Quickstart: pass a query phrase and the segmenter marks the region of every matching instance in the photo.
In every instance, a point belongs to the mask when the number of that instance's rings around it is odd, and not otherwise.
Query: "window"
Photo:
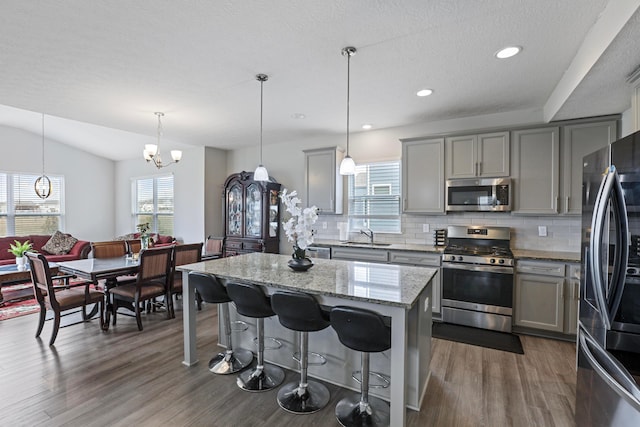
[[[356,165],[356,176],[349,176],[348,193],[348,213],[350,230],[357,230],[369,228],[378,233],[401,233],[400,194],[400,161]]]
[[[174,179],[173,175],[150,178],[133,179],[133,203],[134,229],[137,224],[144,223],[149,223],[152,232],[164,235],[174,235],[173,223],[174,217],[174,188],[173,183]]]
[[[50,178],[52,185],[52,193],[47,199],[43,200],[36,195],[34,185],[37,178],[42,175],[36,174],[20,174],[0,173],[0,235],[9,236],[23,236],[31,234],[51,234],[63,228],[64,198],[64,178],[60,176],[46,175]]]

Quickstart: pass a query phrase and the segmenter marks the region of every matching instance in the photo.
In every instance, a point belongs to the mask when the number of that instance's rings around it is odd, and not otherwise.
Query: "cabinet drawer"
[[[336,259],[360,261],[371,262],[377,262],[384,263],[388,262],[388,250],[353,248],[336,247],[334,246],[331,251],[331,258]]]
[[[244,242],[242,247],[246,250],[261,251],[263,247],[261,243],[259,242]]]
[[[565,277],[565,264],[563,263],[531,262],[533,261],[518,261],[516,265],[516,271],[519,273],[528,273],[560,277]]]
[[[425,266],[435,267],[439,267],[441,258],[440,255],[429,254],[417,252],[407,252],[389,251],[389,262],[396,264],[405,264]]]
[[[240,241],[227,240],[225,243],[226,248],[229,249],[241,249],[242,247],[242,242]]]

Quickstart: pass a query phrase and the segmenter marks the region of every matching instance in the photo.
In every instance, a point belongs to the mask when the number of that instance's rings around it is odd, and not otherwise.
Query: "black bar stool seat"
[[[253,370],[244,372],[239,375],[237,379],[237,385],[242,389],[246,391],[256,392],[269,390],[278,386],[283,382],[285,374],[281,368],[273,365],[264,363],[264,318],[276,315],[271,306],[270,300],[258,286],[252,284],[229,282],[227,285],[227,292],[229,296],[235,303],[237,312],[241,315],[248,317],[257,319],[256,324],[258,338],[257,365]]]
[[[209,361],[209,369],[212,373],[219,374],[230,374],[238,372],[250,365],[253,360],[253,352],[242,348],[234,349],[232,344],[231,327],[228,304],[232,301],[227,292],[223,284],[215,277],[211,275],[195,272],[189,272],[189,281],[195,288],[204,302],[219,304],[221,314],[224,324],[224,332],[226,337],[227,347],[226,351],[219,353]]]
[[[323,312],[316,299],[309,294],[279,291],[271,296],[272,308],[277,315],[282,326],[298,332],[300,344],[300,381],[287,383],[278,392],[277,398],[279,406],[289,412],[297,414],[307,414],[319,411],[327,405],[330,399],[330,393],[326,386],[316,381],[308,381],[307,377],[308,363],[308,333],[322,330],[330,326],[329,316]]]
[[[339,401],[336,407],[336,418],[342,426],[389,426],[390,420],[390,413],[389,404],[383,400],[375,397],[369,397],[369,361],[370,353],[388,350],[391,346],[391,327],[386,324],[383,316],[373,311],[359,308],[344,306],[338,306],[331,309],[331,324],[336,332],[341,343],[347,347],[361,352],[362,376],[360,396],[356,395],[346,397]]]

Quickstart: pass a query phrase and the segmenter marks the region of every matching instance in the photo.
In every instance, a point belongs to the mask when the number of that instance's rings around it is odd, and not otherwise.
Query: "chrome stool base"
[[[257,367],[250,371],[246,371],[240,374],[237,379],[237,386],[244,390],[251,392],[257,392],[270,390],[279,386],[283,382],[285,375],[284,371],[279,367],[265,364],[261,368]]]
[[[300,387],[298,382],[287,383],[278,391],[277,398],[278,403],[281,408],[291,413],[298,414],[308,414],[316,412],[324,408],[328,403],[330,399],[330,393],[326,386],[320,383],[310,380],[304,388]]]
[[[209,371],[215,374],[220,374],[222,375],[235,373],[244,369],[252,363],[253,359],[253,354],[249,350],[243,349],[234,349],[234,350],[220,353],[210,360],[209,365]]]
[[[361,404],[360,395],[354,395],[342,399],[338,402],[335,412],[337,420],[342,426],[349,427],[358,427],[362,426],[371,427],[388,427],[390,424],[390,411],[389,404],[383,400],[375,397],[369,397],[367,404]]]

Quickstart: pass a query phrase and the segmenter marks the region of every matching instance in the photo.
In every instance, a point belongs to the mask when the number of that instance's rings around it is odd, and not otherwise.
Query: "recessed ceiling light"
[[[518,46],[510,46],[502,49],[495,53],[495,56],[500,59],[504,59],[512,57],[516,55],[521,52],[522,48]]]
[[[302,113],[295,113],[290,116],[294,119],[305,119],[306,117],[306,115]]]
[[[373,125],[371,124],[363,124],[362,126],[362,130],[363,129],[367,130],[372,129]]]
[[[417,96],[423,97],[431,95],[433,92],[433,90],[431,89],[423,89],[417,92]]]

